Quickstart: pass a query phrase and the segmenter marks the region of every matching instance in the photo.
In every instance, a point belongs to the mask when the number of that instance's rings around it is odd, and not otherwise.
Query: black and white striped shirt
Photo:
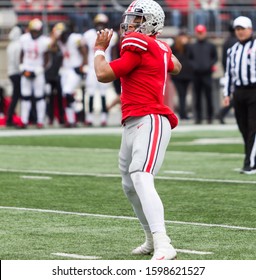
[[[251,38],[247,41],[242,43],[238,42],[233,45],[232,47],[227,50],[227,59],[226,66],[225,81],[224,96],[228,96],[234,92],[235,87],[239,87],[254,86],[256,87],[256,39]]]

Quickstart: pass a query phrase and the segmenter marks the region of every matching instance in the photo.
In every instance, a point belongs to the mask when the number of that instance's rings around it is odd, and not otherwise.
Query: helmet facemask
[[[31,30],[30,33],[33,40],[35,40],[41,36],[42,34],[42,30]]]
[[[60,36],[59,40],[64,44],[67,42],[70,35],[70,31],[69,30],[65,30],[65,32],[64,30]]]
[[[121,36],[122,36],[130,32],[137,32],[141,33],[146,34],[145,17],[140,13],[133,13],[131,14],[125,14],[123,18],[124,18],[122,23],[120,25],[120,30]]]
[[[107,28],[108,24],[107,26],[107,23],[101,22],[97,22],[99,23],[95,24],[95,27],[96,31],[105,30],[103,29]]]

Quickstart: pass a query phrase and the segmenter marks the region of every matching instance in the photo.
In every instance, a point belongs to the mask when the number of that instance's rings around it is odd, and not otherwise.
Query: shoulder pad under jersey
[[[141,33],[133,32],[126,36],[125,37],[122,41],[121,48],[121,54],[125,51],[131,51],[139,53],[146,52],[148,49],[148,44],[147,37]]]
[[[82,39],[82,35],[78,33],[71,33],[69,37],[70,37],[70,41],[74,43],[75,45],[79,47],[81,44]]]

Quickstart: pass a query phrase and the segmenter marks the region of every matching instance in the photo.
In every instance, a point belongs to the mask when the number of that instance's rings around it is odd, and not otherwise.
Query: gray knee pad
[[[122,188],[123,186],[123,190],[128,199],[130,200],[131,197],[134,197],[134,195],[137,195],[135,190],[133,186],[129,185],[131,186],[125,185],[123,183]]]

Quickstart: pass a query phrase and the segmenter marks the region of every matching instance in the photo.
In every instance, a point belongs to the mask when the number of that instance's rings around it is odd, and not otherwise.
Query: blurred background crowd
[[[78,73],[80,77],[79,82],[68,92],[63,92],[63,84],[59,70],[63,67],[65,56],[61,44],[67,44],[67,37],[65,42],[61,42],[61,38],[56,38],[55,50],[51,49],[51,56],[44,70],[45,80],[42,99],[45,103],[45,114],[39,116],[44,118],[38,122],[37,108],[39,103],[38,97],[32,92],[30,101],[28,123],[24,124],[21,115],[22,99],[22,89],[18,88],[23,75],[20,69],[16,72],[11,68],[8,56],[8,49],[19,49],[20,37],[26,33],[31,32],[30,22],[34,19],[38,19],[42,24],[39,35],[51,38],[54,27],[59,23],[64,23],[65,31],[68,35],[75,34],[81,34],[81,43],[78,47],[79,51],[82,56],[81,66],[89,65],[90,43],[89,30],[97,30],[97,25],[103,24],[114,29],[118,35],[119,25],[122,20],[122,14],[130,4],[130,0],[37,0],[1,0],[0,6],[0,127],[10,126],[20,128],[25,128],[29,125],[37,125],[38,129],[50,125],[73,127],[79,125],[92,126],[96,124],[103,126],[109,125],[108,117],[112,110],[118,110],[120,87],[119,83],[110,84],[103,89],[95,87],[91,89],[88,83],[89,71],[93,71],[90,67],[86,69],[86,73]],[[197,125],[205,120],[210,124],[216,121],[225,124],[224,117],[228,114],[232,117],[232,107],[224,110],[221,104],[223,79],[225,68],[225,57],[226,51],[235,41],[233,34],[232,21],[238,16],[243,15],[252,19],[253,25],[256,25],[255,17],[256,13],[256,0],[163,0],[158,2],[166,13],[165,26],[160,38],[168,42],[183,65],[183,72],[175,78],[170,77],[166,92],[166,103],[174,109],[182,121],[193,120]],[[194,82],[195,69],[193,69],[193,52],[198,41],[207,41],[213,45],[212,64],[210,70],[210,80],[204,94],[198,98],[198,91],[200,87],[194,87]],[[110,60],[118,57],[118,38],[111,47],[113,51],[110,56]],[[73,108],[74,119],[68,120],[69,108]],[[93,115],[99,115],[98,124],[94,119]],[[98,14],[105,19],[96,21]],[[94,95],[99,94],[99,98],[93,99]],[[13,60],[15,55],[11,54]],[[18,65],[22,62],[16,61]]]

